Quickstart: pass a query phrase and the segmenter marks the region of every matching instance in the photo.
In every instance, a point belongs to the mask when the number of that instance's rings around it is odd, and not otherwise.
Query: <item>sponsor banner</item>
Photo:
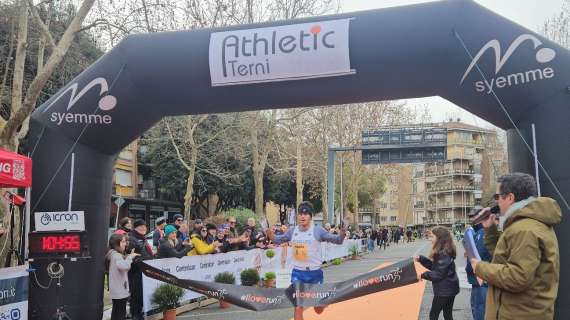
[[[554,49],[545,46],[540,39],[531,34],[521,34],[509,44],[505,51],[502,51],[501,44],[498,39],[493,39],[484,44],[474,57],[464,73],[460,81],[461,86],[471,73],[476,73],[479,80],[472,82],[476,92],[484,94],[490,94],[500,89],[522,85],[553,78],[556,73],[554,67],[548,64],[557,57]],[[530,56],[528,66],[530,67],[520,70],[509,70],[509,73],[501,72],[503,68],[508,62],[512,55],[521,51]],[[490,74],[487,78],[481,78],[477,70],[480,59],[484,56],[487,51],[491,51],[490,57],[494,57],[494,74]],[[532,46],[522,45],[529,42]]]
[[[235,251],[219,254],[190,256],[179,258],[159,259],[144,261],[149,265],[173,275],[178,278],[205,281],[213,281],[216,274],[227,271],[233,273],[236,279],[236,283],[240,284],[240,274],[244,269],[255,268],[259,270],[261,276],[270,271],[277,272],[280,276],[279,287],[285,288],[290,285],[290,276],[292,268],[291,262],[293,251],[288,249],[288,245],[271,249],[274,253],[272,258],[267,257],[267,250],[256,249],[245,251]],[[359,240],[346,240],[340,245],[321,242],[323,262],[346,256],[350,247],[355,244],[359,244]],[[162,282],[143,276],[143,311],[148,313],[155,309],[151,303],[151,295]],[[181,300],[183,304],[203,295],[188,289]]]
[[[62,212],[35,212],[35,231],[61,231],[65,230],[72,231],[85,231],[85,226],[84,211],[64,211]]]
[[[4,268],[0,269],[0,319],[12,320],[27,319],[28,317],[28,299],[29,281],[28,272],[26,272],[26,266],[17,266],[19,267]]]
[[[140,261],[138,263],[145,276],[201,293],[211,298],[222,300],[249,310],[259,311],[286,308],[297,306],[307,307],[328,305],[373,293],[412,284],[418,281],[414,263],[412,259],[406,259],[389,266],[369,272],[346,281],[326,284],[305,284],[296,282],[285,289],[250,287],[184,279],[177,278],[173,275]]]
[[[233,273],[237,283],[240,284],[240,272],[246,269],[260,266],[261,262],[262,250],[256,249],[247,251],[235,251],[222,254],[201,255],[184,257],[180,259],[176,258],[158,259],[146,261],[147,264],[170,274],[174,275],[179,278],[213,282],[216,274],[223,272],[229,272]],[[151,303],[152,294],[161,283],[161,282],[151,278],[143,277],[143,311],[148,312],[154,309]],[[196,292],[188,290],[180,301],[184,303],[197,298],[203,295]]]
[[[32,183],[32,159],[0,148],[0,187],[30,187]]]
[[[303,79],[345,75],[355,73],[350,67],[349,46],[349,25],[350,19],[333,20],[253,29],[216,32],[211,34],[209,48],[209,59],[211,82],[212,86],[221,86],[253,83]]]
[[[53,110],[49,115],[49,121],[58,126],[69,124],[98,125],[107,126],[112,124],[112,116],[107,113],[114,109],[117,104],[117,98],[109,93],[109,85],[106,79],[101,76],[92,80],[84,86],[79,87],[79,83],[76,82],[70,85],[57,96],[43,109],[42,113],[49,111],[61,98],[64,102],[67,101],[65,110]],[[81,112],[73,109],[76,104],[81,101],[83,96],[92,91],[96,91],[99,95],[99,99],[97,105],[98,108],[94,111],[87,112]],[[64,96],[68,99],[62,99]]]

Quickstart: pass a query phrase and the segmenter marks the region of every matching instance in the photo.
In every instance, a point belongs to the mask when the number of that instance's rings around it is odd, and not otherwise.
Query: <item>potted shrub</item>
[[[259,283],[260,279],[259,273],[256,269],[250,268],[251,269],[246,269],[242,271],[240,275],[241,283],[244,286],[255,286]]]
[[[184,290],[182,288],[169,284],[162,284],[155,290],[152,296],[151,303],[158,305],[159,310],[163,312],[163,318],[166,320],[172,320],[176,319],[176,308],[179,304],[180,300],[184,294]]]
[[[267,249],[265,253],[267,258],[272,259],[275,255],[275,251],[270,249]]]
[[[231,284],[235,284],[235,279],[234,275],[230,272],[222,272],[215,275],[214,280],[217,283]],[[230,305],[226,301],[220,300],[219,301],[220,308],[229,308]]]
[[[272,266],[273,260],[273,259],[275,256],[275,251],[270,249],[266,250],[265,253],[266,256],[269,260],[269,265]]]
[[[358,259],[358,252],[359,254],[358,245],[356,244],[354,244],[349,247],[349,253],[352,259],[354,260]]]
[[[332,263],[334,265],[340,265],[342,263],[342,259],[340,258],[335,258]]]
[[[264,281],[263,279],[264,285],[264,287],[271,288],[275,287],[276,283],[276,273],[274,272],[266,272],[264,275]]]

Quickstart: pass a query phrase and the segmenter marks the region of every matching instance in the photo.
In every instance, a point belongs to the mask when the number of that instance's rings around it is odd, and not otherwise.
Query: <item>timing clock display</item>
[[[30,244],[29,248],[31,256],[72,255],[74,256],[81,255],[86,251],[85,241],[83,232],[35,232],[30,234]]]

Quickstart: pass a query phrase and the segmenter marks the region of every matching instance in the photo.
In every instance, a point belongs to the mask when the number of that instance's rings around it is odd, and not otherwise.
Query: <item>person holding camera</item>
[[[555,200],[547,197],[537,197],[536,183],[532,176],[522,173],[512,173],[499,178],[494,198],[500,210],[499,222],[493,213],[481,223],[486,228],[485,244],[493,256],[492,261],[488,262],[471,259],[471,264],[477,276],[488,283],[485,317],[486,320],[507,319],[554,319],[554,306],[558,291],[560,271],[560,258],[558,242],[553,227],[561,221],[561,209]]]

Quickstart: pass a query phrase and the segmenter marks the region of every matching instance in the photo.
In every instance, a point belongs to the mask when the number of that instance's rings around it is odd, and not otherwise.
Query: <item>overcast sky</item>
[[[550,18],[560,12],[563,4],[564,0],[475,0],[476,2],[497,13],[527,28],[537,32],[546,19]],[[407,100],[410,106],[427,104],[431,112],[433,121],[443,121],[451,116],[455,118],[460,117],[462,121],[481,126],[491,126],[487,122],[471,114],[448,101],[438,97],[429,97],[431,98],[413,99]],[[347,12],[374,9],[420,3],[431,2],[424,0],[341,0],[343,12]]]

